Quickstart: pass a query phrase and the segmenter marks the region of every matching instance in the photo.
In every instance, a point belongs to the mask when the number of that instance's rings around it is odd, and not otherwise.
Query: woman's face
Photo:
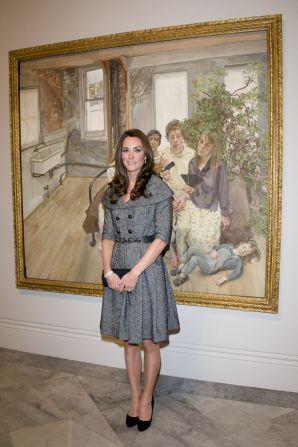
[[[197,148],[197,152],[200,157],[209,158],[211,157],[212,152],[213,148],[213,144],[209,142],[207,137],[206,135],[202,135],[199,140],[198,143]]]
[[[133,173],[137,174],[141,169],[144,163],[146,157],[142,142],[138,137],[133,137],[127,136],[123,141],[122,146],[122,150],[121,155],[123,164],[129,173]]]

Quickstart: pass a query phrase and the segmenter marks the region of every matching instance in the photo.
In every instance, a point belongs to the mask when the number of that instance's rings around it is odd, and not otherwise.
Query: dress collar
[[[153,174],[148,182],[145,190],[149,197],[142,196],[135,200],[131,200],[124,202],[120,197],[115,204],[112,204],[109,199],[110,186],[106,191],[102,199],[102,203],[105,207],[113,209],[123,209],[129,207],[133,207],[143,205],[149,205],[153,204],[158,203],[172,196],[174,194],[171,190],[159,176]]]

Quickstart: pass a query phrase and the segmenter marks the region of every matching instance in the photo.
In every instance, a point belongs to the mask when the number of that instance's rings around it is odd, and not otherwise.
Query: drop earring
[[[144,164],[148,163],[147,162],[147,158],[144,159]]]

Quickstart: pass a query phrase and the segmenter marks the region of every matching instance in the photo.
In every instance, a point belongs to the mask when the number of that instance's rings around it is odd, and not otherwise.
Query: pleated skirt
[[[107,287],[104,288],[100,326],[102,336],[111,336],[118,339],[127,341],[132,344],[140,344],[144,340],[149,339],[156,343],[167,340],[170,332],[175,332],[179,330],[179,322],[176,305],[167,271],[161,256],[139,276],[135,289],[131,292],[124,291],[119,293]]]

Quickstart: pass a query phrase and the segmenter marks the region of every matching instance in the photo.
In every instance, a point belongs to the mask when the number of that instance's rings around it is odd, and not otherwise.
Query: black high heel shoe
[[[139,421],[138,417],[133,417],[127,414],[126,417],[126,423],[127,427],[131,428],[132,427],[136,426],[138,423],[138,419]]]
[[[137,425],[139,431],[141,432],[146,430],[150,427],[152,420],[154,404],[154,398],[152,395],[152,399],[151,403],[152,407],[152,412],[150,420],[146,421],[144,421],[138,418]]]

